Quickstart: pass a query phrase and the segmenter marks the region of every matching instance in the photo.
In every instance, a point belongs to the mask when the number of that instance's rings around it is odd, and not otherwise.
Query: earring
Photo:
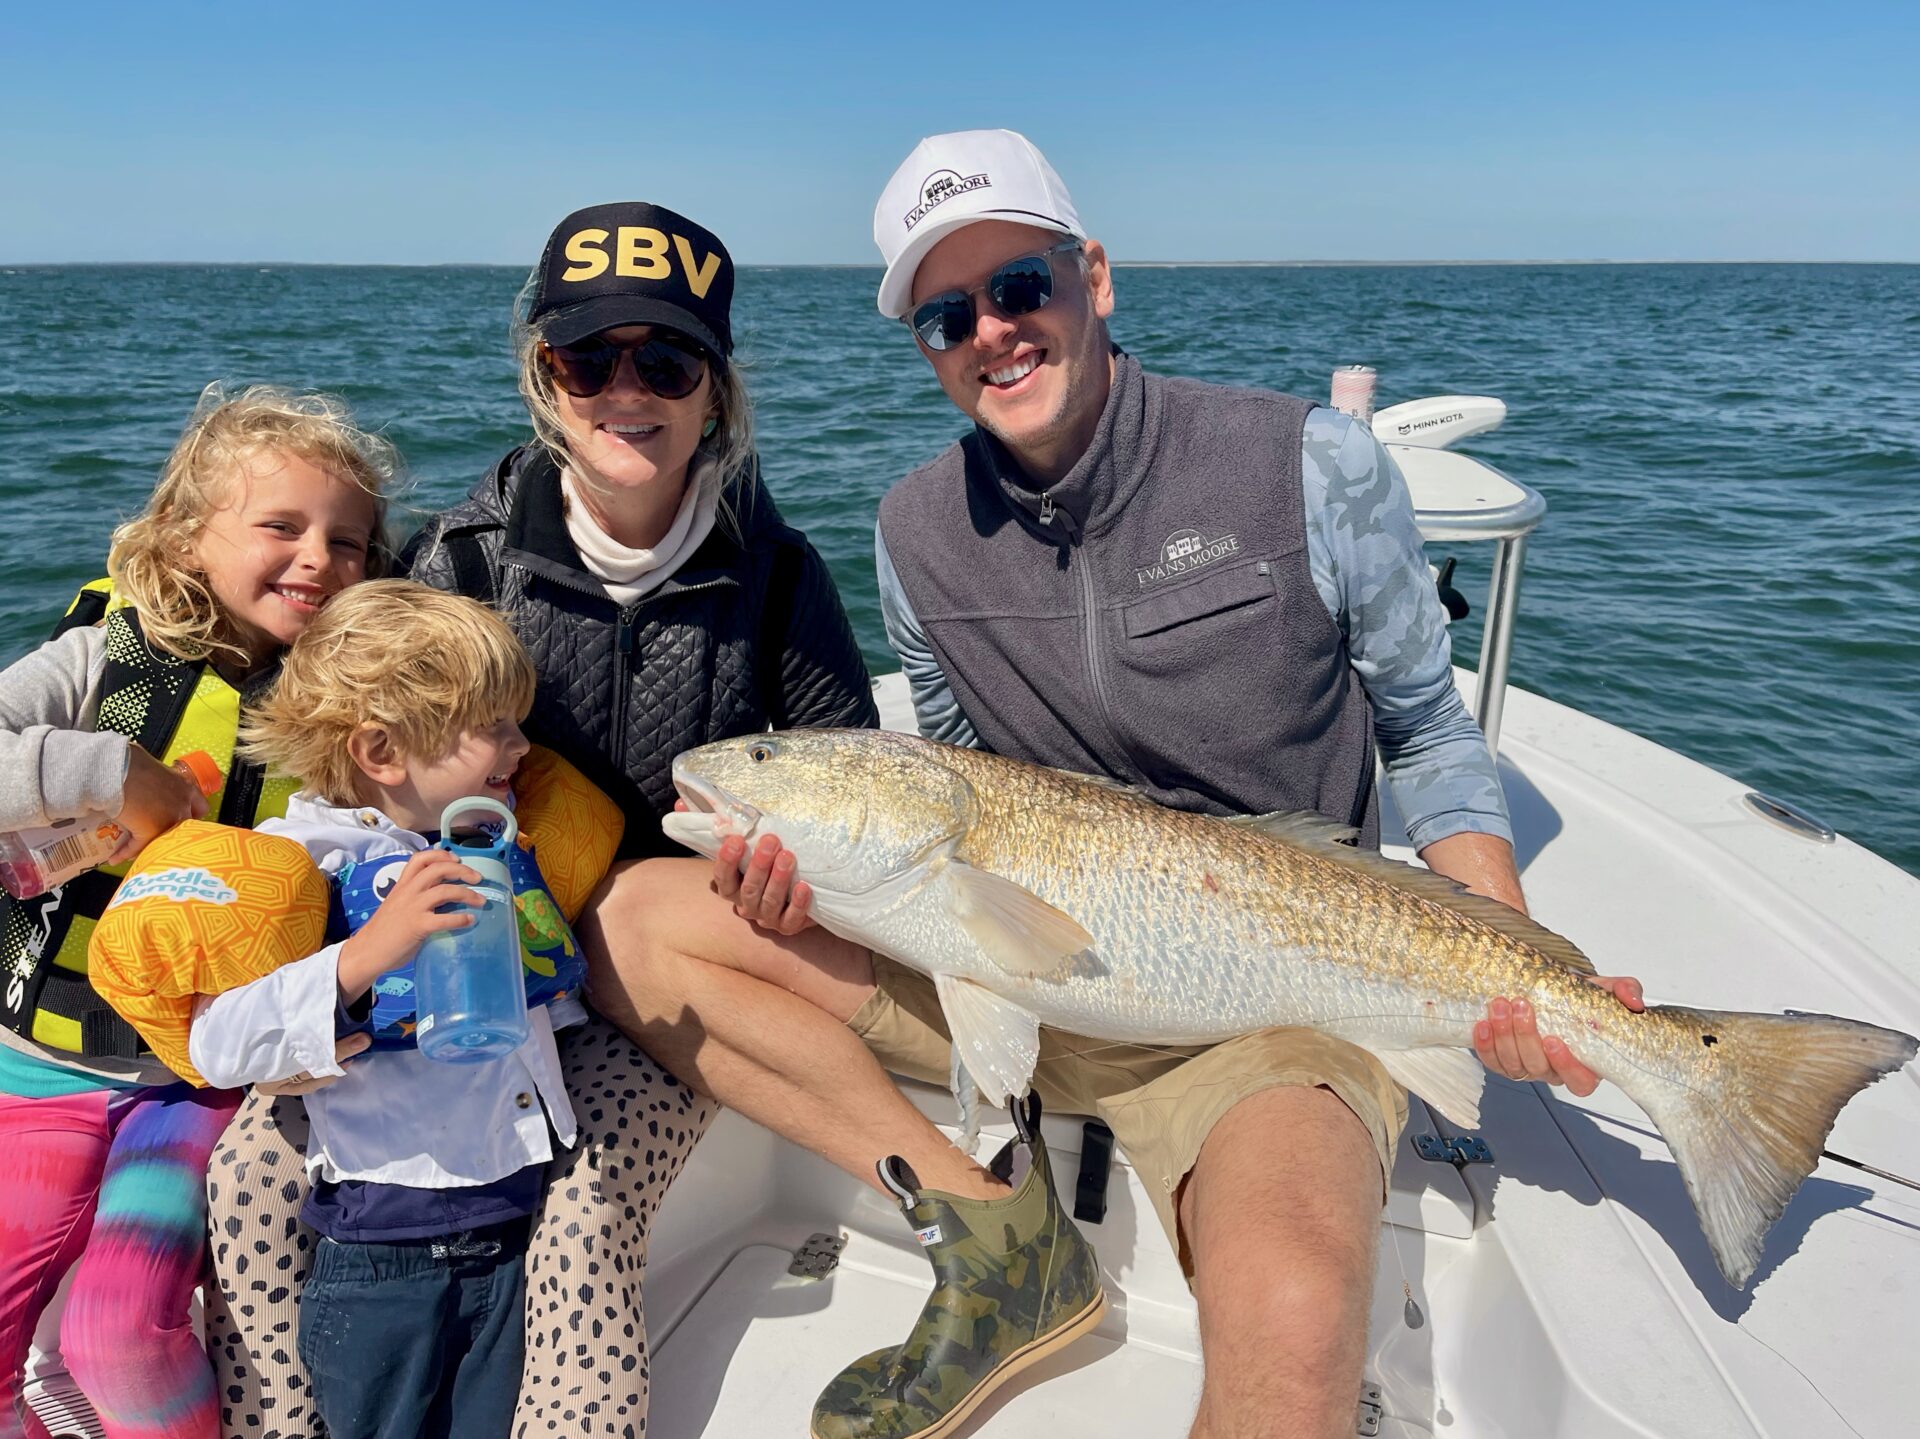
[[[718,425],[717,417],[709,416],[702,429],[702,438],[710,438],[715,432]]]

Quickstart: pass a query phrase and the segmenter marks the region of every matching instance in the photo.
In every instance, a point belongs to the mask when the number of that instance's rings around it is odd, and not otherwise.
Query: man
[[[1411,838],[1429,866],[1517,909],[1523,904],[1494,763],[1452,685],[1446,633],[1403,483],[1366,428],[1301,399],[1150,376],[1108,340],[1114,295],[1107,253],[1082,227],[1064,185],[1032,144],[1008,131],[974,131],[924,140],[892,178],[875,213],[883,314],[902,319],[973,432],[892,490],[881,505],[876,546],[883,606],[926,735],[1123,781],[1175,806],[1221,814],[1313,809],[1377,842],[1376,738]],[[826,1389],[814,1411],[817,1437],[944,1434],[1027,1359],[1078,1336],[1099,1316],[1080,1237],[1047,1194],[1044,1145],[1027,1140],[1028,1173],[978,1168],[947,1143],[889,1083],[879,1067],[944,1081],[950,1045],[929,982],[805,924],[806,890],[775,841],[746,856],[733,840],[713,869],[714,886],[767,931],[748,938],[664,873],[650,878],[647,903],[605,904],[590,950],[629,912],[649,940],[595,995],[682,1078],[860,1175],[872,1165],[929,1246],[938,1281],[927,1311],[903,1344],[856,1362]],[[1114,1129],[1192,1278],[1206,1365],[1195,1435],[1295,1434],[1351,1434],[1360,1386],[1379,1212],[1406,1098],[1369,1054],[1308,1030],[1272,1030],[1203,1049],[1131,1049],[1047,1033],[1034,1084],[1050,1107],[1101,1114]],[[1596,1080],[1520,1006],[1495,1001],[1478,1039],[1481,1057],[1498,1072],[1591,1090]],[[1632,981],[1607,981],[1637,1007]]]

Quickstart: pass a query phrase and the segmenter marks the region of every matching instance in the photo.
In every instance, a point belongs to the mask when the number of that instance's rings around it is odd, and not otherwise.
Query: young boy
[[[433,844],[446,805],[476,795],[510,802],[510,780],[529,747],[518,726],[531,704],[536,675],[519,642],[500,618],[482,604],[405,581],[370,581],[337,594],[289,651],[277,683],[243,731],[246,751],[302,782],[283,819],[259,827],[298,840],[332,881],[361,889],[371,866],[378,905],[352,935],[246,986],[198,1002],[189,1044],[191,1060],[212,1085],[230,1087],[306,1074],[340,1077],[308,1095],[310,1195],[301,1217],[322,1236],[300,1303],[299,1351],[331,1439],[397,1439],[412,1435],[507,1436],[523,1366],[524,1252],[554,1134],[570,1147],[577,1128],[562,1082],[553,1029],[585,1017],[576,998],[529,1009],[529,1038],[511,1055],[475,1065],[429,1061],[414,1047],[377,1048],[342,1067],[334,1061],[336,1035],[364,1023],[376,981],[407,964],[428,937],[470,925],[476,873]]]

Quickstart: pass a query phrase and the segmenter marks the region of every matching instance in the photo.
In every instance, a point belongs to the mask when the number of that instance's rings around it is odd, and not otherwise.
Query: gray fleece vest
[[[1096,437],[1077,465],[1045,493],[1036,492],[999,441],[978,429],[889,491],[879,508],[881,533],[905,592],[962,709],[985,745],[997,753],[1136,785],[1169,806],[1219,815],[1308,810],[1359,828],[1365,845],[1378,845],[1372,709],[1309,570],[1300,464],[1302,426],[1312,402],[1285,395],[1148,375],[1122,353]]]

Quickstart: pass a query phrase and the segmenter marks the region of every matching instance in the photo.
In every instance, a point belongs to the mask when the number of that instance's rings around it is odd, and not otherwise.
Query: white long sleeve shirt
[[[553,1028],[585,1016],[575,1000],[557,1015],[547,1005],[529,1009],[529,1038],[509,1056],[475,1065],[429,1061],[416,1049],[369,1051],[340,1066],[333,1060],[338,1008],[338,943],[242,987],[198,1001],[189,1039],[189,1058],[211,1085],[226,1088],[277,1080],[299,1073],[340,1076],[336,1082],[305,1097],[311,1133],[306,1160],[310,1176],[333,1181],[358,1180],[440,1189],[486,1184],[553,1157],[552,1133],[571,1148],[578,1129],[561,1075]],[[322,871],[332,877],[344,864],[425,849],[428,841],[370,808],[340,808],[301,793],[289,801],[286,819],[262,823],[259,832],[282,834],[303,844]]]

